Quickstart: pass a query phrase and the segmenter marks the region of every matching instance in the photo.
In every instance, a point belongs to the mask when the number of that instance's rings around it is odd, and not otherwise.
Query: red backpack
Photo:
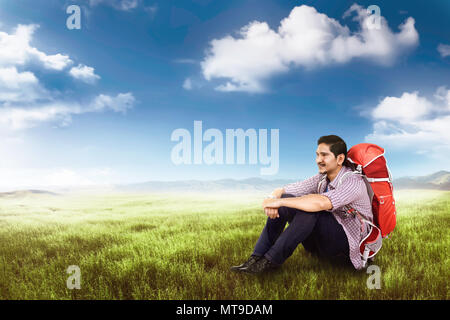
[[[393,230],[396,224],[396,212],[393,191],[392,177],[384,157],[384,149],[374,144],[362,143],[354,146],[348,151],[347,158],[353,167],[355,173],[361,175],[365,181],[372,205],[373,223],[362,218],[357,211],[349,207],[345,209],[351,214],[357,214],[361,221],[362,229],[365,227],[368,231],[367,235],[360,243],[360,252],[364,266],[367,266],[367,260],[373,258],[377,252],[381,249],[382,239],[387,237]]]
[[[355,167],[356,171],[362,174],[364,179],[368,182],[368,189],[372,204],[372,208],[375,225],[380,228],[382,236],[384,239],[394,230],[396,223],[396,213],[395,202],[393,194],[393,189],[392,178],[384,156],[384,149],[374,144],[364,143],[353,146],[348,152],[347,158]]]

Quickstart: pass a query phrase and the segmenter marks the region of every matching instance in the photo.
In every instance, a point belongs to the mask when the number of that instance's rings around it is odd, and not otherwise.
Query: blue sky
[[[108,0],[40,1],[0,1],[0,160],[1,188],[128,183],[150,180],[207,179],[260,177],[301,179],[316,173],[315,154],[317,137],[329,134],[339,134],[350,146],[362,142],[376,143],[384,147],[394,177],[428,174],[441,169],[450,170],[450,141],[447,134],[450,122],[450,2],[446,1],[285,1],[215,1],[207,0],[185,1]],[[171,159],[171,151],[177,143],[171,140],[172,131],[183,127],[192,133],[195,119],[202,121],[203,129],[216,128],[224,134],[226,129],[279,129],[279,169],[276,175],[260,176],[261,164],[227,165],[175,165]],[[68,5],[79,5],[81,12],[81,29],[69,30],[66,25]],[[368,30],[366,8],[374,4],[378,5],[382,17],[377,28]]]

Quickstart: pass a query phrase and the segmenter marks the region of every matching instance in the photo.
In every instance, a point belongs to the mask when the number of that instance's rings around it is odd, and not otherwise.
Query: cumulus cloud
[[[88,104],[81,104],[77,102],[70,102],[58,101],[32,107],[6,107],[0,108],[0,128],[8,130],[22,130],[32,128],[44,123],[55,123],[60,126],[66,126],[71,123],[73,115],[78,115],[86,113],[110,111],[121,113],[126,113],[127,110],[132,108],[135,102],[135,99],[132,93],[121,93],[116,96],[112,96],[101,94],[97,96]]]
[[[101,94],[96,97],[87,109],[89,113],[90,112],[97,112],[107,110],[109,109],[115,112],[121,113],[125,113],[132,108],[136,100],[135,99],[132,93],[119,93],[116,97],[112,97],[108,95]]]
[[[408,122],[420,119],[427,115],[433,108],[432,103],[425,98],[419,96],[417,91],[412,93],[404,92],[401,97],[385,97],[372,112],[373,119],[395,120],[393,121]]]
[[[39,26],[35,24],[29,25],[18,25],[12,34],[0,31],[0,66],[12,66],[23,65],[32,61],[36,61],[45,67],[45,68],[60,71],[74,62],[67,55],[59,53],[51,55],[45,53],[30,45],[34,32]]]
[[[381,145],[394,147],[400,149],[406,148],[414,150],[418,153],[423,154],[427,154],[433,157],[439,157],[443,153],[450,157],[450,136],[447,134],[450,127],[450,91],[445,87],[439,87],[433,97],[424,97],[419,95],[419,92],[404,93],[399,97],[387,97],[381,100],[379,104],[373,109],[370,115],[374,121],[373,128],[373,132],[365,137],[367,142],[379,143]]]
[[[418,44],[419,36],[414,26],[415,22],[413,18],[409,17],[399,27],[399,32],[395,33],[389,27],[385,18],[380,15],[379,28],[369,28],[371,18],[363,7],[355,4],[345,13],[345,17],[355,14],[354,20],[358,21],[359,29],[353,32],[346,26],[341,24],[336,20],[318,12],[314,7],[303,5],[294,8],[287,17],[282,20],[277,30],[272,30],[266,22],[253,21],[240,29],[236,37],[229,35],[220,39],[215,39],[211,41],[205,57],[201,64],[203,76],[209,81],[217,77],[229,80],[215,88],[222,91],[235,91],[262,92],[266,89],[264,83],[268,79],[274,75],[286,72],[296,67],[301,67],[309,69],[335,64],[346,63],[356,58],[370,60],[382,65],[391,65],[399,55]]]
[[[438,51],[443,58],[449,56],[450,56],[450,45],[443,44],[439,44],[437,48]]]
[[[32,63],[36,64],[46,69],[61,72],[74,63],[68,55],[60,53],[54,54],[48,54],[31,45],[35,31],[40,27],[36,24],[24,25],[19,25],[10,33],[0,31],[0,102],[28,102],[36,100],[40,98],[48,98],[48,92],[31,71],[18,71],[28,67]],[[80,64],[76,67],[72,67],[69,72],[72,77],[88,83],[93,83],[101,78],[94,73],[94,68]]]
[[[86,104],[76,101],[61,100],[60,95],[45,88],[33,72],[29,71],[22,71],[32,62],[36,62],[45,69],[61,71],[73,63],[69,56],[61,54],[49,55],[31,46],[32,36],[38,25],[31,25],[18,25],[11,34],[0,32],[0,130],[5,134],[34,127],[44,123],[52,123],[58,126],[66,126],[70,124],[73,116],[88,113],[110,111],[120,113],[124,113],[134,105],[135,99],[132,93],[120,93],[115,96],[99,94]],[[101,78],[94,72],[94,68],[81,64],[70,69],[69,75],[76,79],[92,84]]]
[[[69,73],[73,78],[78,79],[89,84],[93,84],[94,83],[101,78],[94,72],[94,68],[81,64],[80,64],[76,67],[72,67],[69,72]]]
[[[99,4],[103,4],[108,5],[116,9],[124,11],[129,11],[135,8],[139,5],[140,0],[89,0],[90,7],[91,6],[95,6]]]
[[[41,85],[35,75],[31,72],[19,72],[16,67],[0,67],[0,103],[30,102],[31,102],[45,95],[47,92]]]

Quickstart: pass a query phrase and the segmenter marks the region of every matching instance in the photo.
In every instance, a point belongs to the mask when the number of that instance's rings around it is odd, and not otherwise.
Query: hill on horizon
[[[443,170],[425,176],[411,177],[404,177],[393,180],[394,188],[403,189],[429,189],[446,190],[450,190],[450,172]]]
[[[57,196],[58,194],[56,193],[44,190],[28,189],[26,190],[19,190],[7,192],[0,192],[0,198],[19,198],[36,195],[48,195]]]
[[[274,189],[299,180],[293,179],[284,179],[268,180],[257,177],[239,180],[235,179],[223,179],[206,181],[196,180],[166,181],[151,181],[140,183],[116,186],[115,190],[122,191],[187,191],[191,190],[200,191],[219,191],[223,190],[246,191],[271,191]],[[450,190],[450,172],[442,170],[426,176],[410,177],[405,177],[394,179],[393,183],[395,189],[427,189]]]
[[[243,179],[223,179],[202,181],[202,180],[159,181],[150,181],[139,183],[116,185],[105,188],[100,186],[96,187],[67,187],[55,189],[53,188],[31,189],[15,190],[8,192],[0,192],[0,198],[15,198],[38,195],[59,195],[58,192],[65,193],[69,193],[73,191],[80,191],[93,192],[97,191],[122,192],[187,192],[191,191],[198,192],[209,192],[232,191],[236,192],[240,191],[247,192],[270,192],[275,189],[302,179],[279,179],[269,180],[257,177]],[[393,180],[394,189],[420,189],[443,190],[450,190],[450,172],[442,170],[429,175],[413,177],[403,177]]]

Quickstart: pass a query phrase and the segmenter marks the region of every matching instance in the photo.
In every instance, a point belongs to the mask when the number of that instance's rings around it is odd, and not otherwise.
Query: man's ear
[[[339,165],[343,165],[343,164],[345,160],[345,155],[343,154],[339,154],[337,158],[337,161]]]

